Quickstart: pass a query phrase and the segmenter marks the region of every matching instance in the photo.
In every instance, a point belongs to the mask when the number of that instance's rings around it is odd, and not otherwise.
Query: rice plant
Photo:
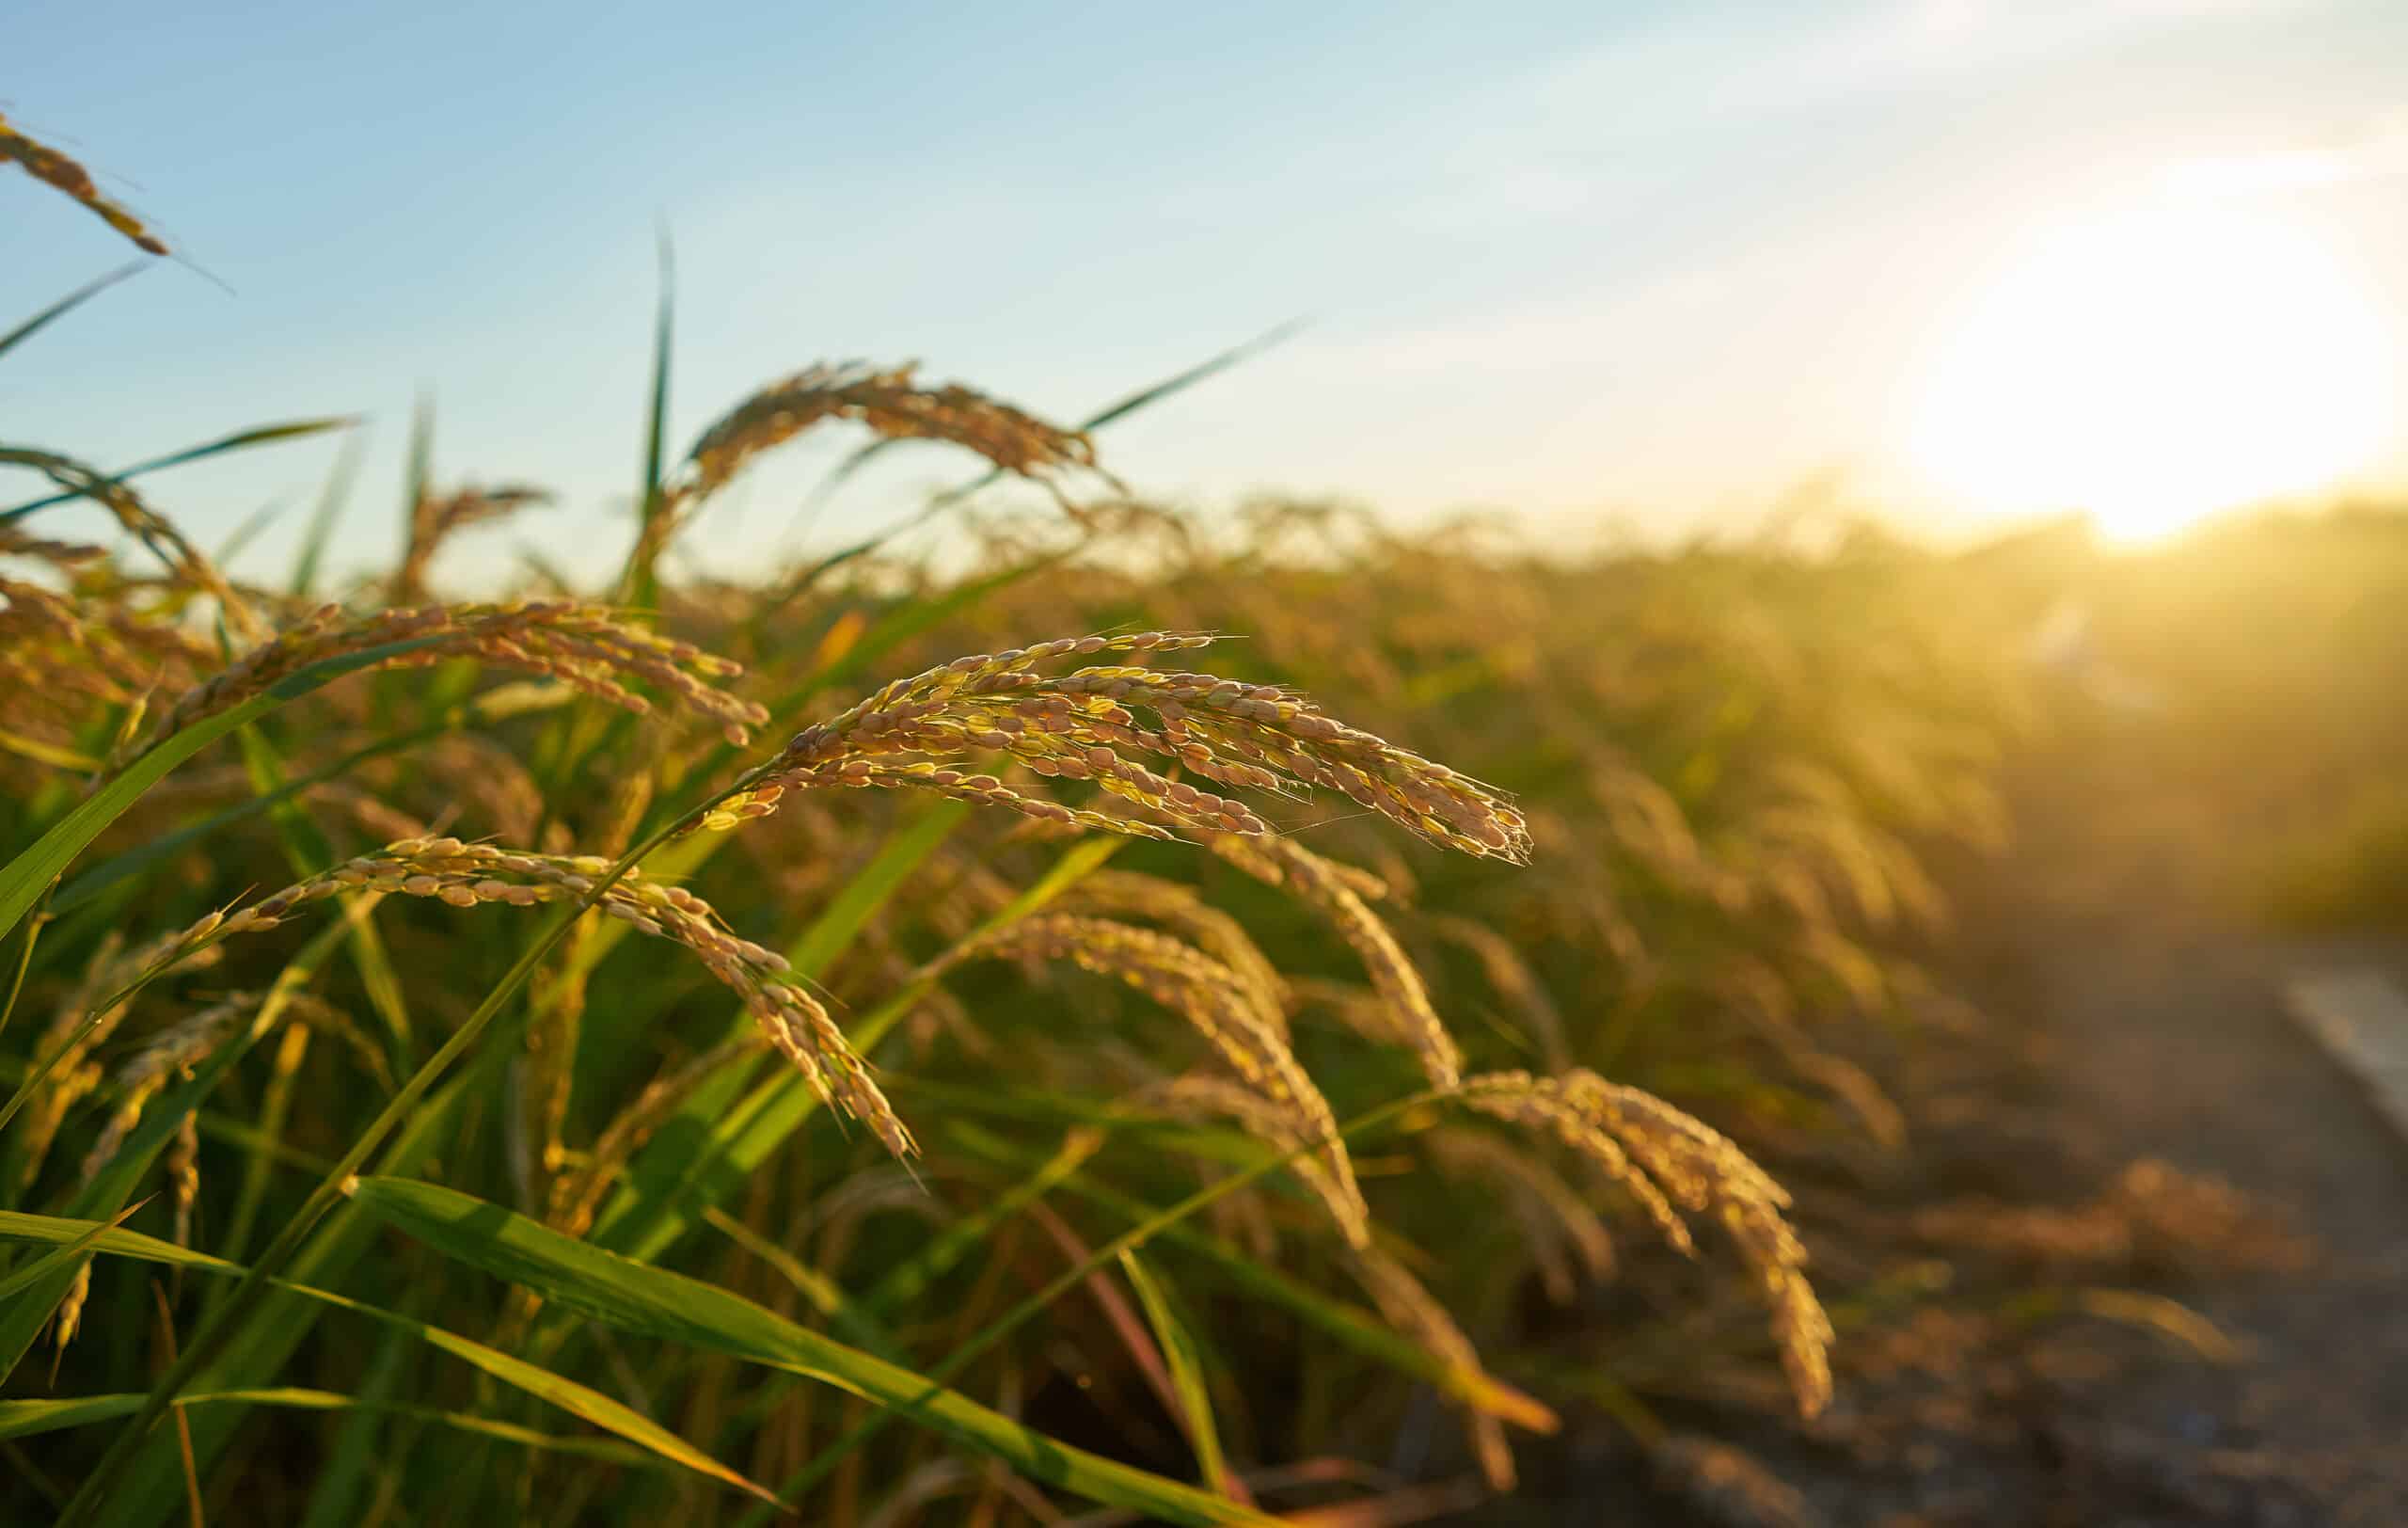
[[[1829,1400],[1832,1339],[1786,1192],[1751,1152],[1816,1129],[1894,1145],[1894,1110],[1829,1032],[1911,1014],[1925,993],[1904,941],[1946,917],[1915,845],[1999,831],[1988,775],[2008,692],[1962,569],[1871,538],[1816,559],[1772,548],[1547,559],[1453,529],[1410,538],[1328,506],[1265,503],[1230,527],[1130,501],[1085,432],[902,368],[819,364],[737,401],[667,462],[664,343],[652,392],[648,481],[611,588],[444,599],[446,538],[544,501],[535,486],[413,486],[400,565],[323,595],[315,543],[281,587],[235,579],[175,529],[170,457],[152,485],[24,443],[0,452],[38,496],[0,513],[0,950],[1,1173],[8,1513],[68,1521],[751,1521],[1057,1520],[1082,1504],[1150,1520],[1228,1524],[1388,1488],[1340,1461],[1387,1457],[1434,1397],[1462,1421],[1441,1454],[1511,1490],[1513,1434],[1556,1429],[1521,1295],[1622,1315],[1687,1305],[1695,1364],[1778,1384],[1799,1415]],[[879,538],[754,588],[666,576],[664,555],[751,463],[809,431],[935,446],[1045,492],[1035,514],[948,501],[943,575]],[[64,158],[0,124],[0,150],[155,254],[165,246]],[[254,450],[304,432],[269,426],[210,449]],[[110,540],[52,539],[77,514]]]

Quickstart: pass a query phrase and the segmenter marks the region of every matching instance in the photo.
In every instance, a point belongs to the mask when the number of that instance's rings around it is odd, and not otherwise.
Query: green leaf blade
[[[1030,1476],[1098,1502],[1179,1523],[1265,1528],[1273,1520],[1207,1492],[1065,1445],[905,1369],[794,1324],[726,1290],[568,1238],[499,1206],[430,1184],[375,1176],[352,1186],[353,1202],[438,1251],[564,1304],[618,1329],[673,1341],[802,1375],[874,1402]]]

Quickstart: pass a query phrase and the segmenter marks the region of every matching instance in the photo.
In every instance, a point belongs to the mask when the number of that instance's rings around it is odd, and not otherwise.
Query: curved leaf
[[[564,1236],[496,1204],[427,1183],[370,1176],[351,1185],[353,1202],[446,1255],[520,1285],[610,1327],[721,1353],[804,1376],[876,1403],[1030,1476],[1095,1501],[1175,1523],[1267,1525],[1274,1520],[1194,1488],[1062,1444],[906,1369],[808,1329],[726,1290],[679,1274],[637,1263]]]
[[[307,1298],[363,1315],[405,1332],[468,1362],[503,1382],[604,1428],[661,1457],[774,1504],[775,1498],[764,1488],[721,1465],[623,1404],[564,1377],[441,1328],[325,1290],[272,1279],[277,1287]],[[99,1251],[229,1276],[246,1273],[240,1265],[140,1234],[93,1222],[0,1211],[0,1238],[87,1246]],[[220,1403],[253,1402],[275,1392],[239,1391],[207,1393]],[[137,1412],[148,1396],[134,1395],[125,1414]],[[200,1396],[185,1396],[178,1404],[189,1404]]]
[[[414,1418],[536,1449],[571,1454],[624,1466],[658,1468],[663,1461],[643,1450],[605,1440],[551,1434],[492,1418],[440,1409],[371,1403],[337,1392],[290,1387],[187,1394],[178,1404],[186,1408],[216,1405],[272,1406],[312,1410],[362,1410]],[[60,1398],[0,1401],[0,1439],[29,1436],[130,1415],[138,1410],[145,1397],[137,1392]]]

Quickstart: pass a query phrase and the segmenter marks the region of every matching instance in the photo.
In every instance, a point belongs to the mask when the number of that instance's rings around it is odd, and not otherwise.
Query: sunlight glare
[[[1971,508],[2004,513],[2087,509],[2106,533],[2128,539],[2163,535],[2219,509],[2325,488],[2367,463],[2384,446],[2391,420],[2391,374],[2381,308],[2365,286],[2305,226],[2215,209],[2162,207],[2080,225],[2051,236],[1979,298],[1918,389],[1908,442],[1916,467],[1936,487]]]

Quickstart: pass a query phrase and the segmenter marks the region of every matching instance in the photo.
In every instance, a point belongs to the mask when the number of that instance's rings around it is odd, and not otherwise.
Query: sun
[[[1974,302],[1913,391],[1907,443],[1917,471],[1954,501],[1990,513],[2086,509],[2106,533],[2127,539],[2162,535],[2220,509],[2325,488],[2368,463],[2384,445],[2392,422],[2392,381],[2384,310],[2367,287],[2307,226],[2223,209],[2161,206],[2067,227],[2041,239]]]

